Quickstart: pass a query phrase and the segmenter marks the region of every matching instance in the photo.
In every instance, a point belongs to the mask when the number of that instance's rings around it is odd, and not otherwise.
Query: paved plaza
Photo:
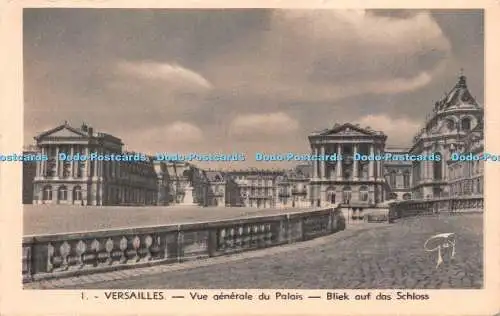
[[[281,209],[268,209],[244,207],[214,207],[180,206],[163,207],[159,206],[149,207],[138,207],[130,206],[126,207],[110,206],[103,207],[95,206],[90,207],[57,205],[23,205],[24,236],[34,235],[90,231],[160,225],[200,222],[247,217],[288,213],[301,211],[297,208]]]
[[[392,289],[396,288],[419,289],[481,288],[483,283],[483,218],[481,214],[453,215],[445,215],[405,219],[393,224],[363,224],[335,234],[306,242],[268,249],[249,252],[234,256],[213,258],[203,261],[112,272],[43,282],[27,285],[30,288],[103,289],[109,288],[136,289],[176,288],[181,289],[210,288],[214,289],[227,288],[239,288],[356,289],[377,288]],[[443,254],[444,263],[436,268],[438,252],[426,252],[423,247],[427,238],[440,233],[456,233],[456,251],[453,261]]]

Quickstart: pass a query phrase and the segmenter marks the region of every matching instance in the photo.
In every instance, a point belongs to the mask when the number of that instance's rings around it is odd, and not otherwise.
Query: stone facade
[[[284,208],[293,207],[291,208],[298,207],[302,208],[311,206],[309,196],[310,192],[310,178],[312,169],[310,165],[300,165],[292,170],[287,171],[282,175],[278,176],[277,180],[278,200],[277,205]]]
[[[388,160],[384,162],[384,175],[387,187],[385,191],[387,200],[407,200],[411,199],[412,164],[412,162],[408,160]],[[385,151],[385,153],[390,153],[394,155],[404,155],[409,152],[407,148],[400,148],[388,147]]]
[[[234,205],[239,201],[239,192],[236,183],[225,173],[220,171],[214,170],[203,171],[207,190],[206,195],[206,205],[211,206],[222,207]]]
[[[277,207],[277,195],[278,197],[277,183],[278,177],[284,175],[284,170],[271,170],[251,168],[253,169],[241,170],[233,170],[227,172],[228,177],[232,179],[238,188],[238,193],[239,198],[236,202],[237,206],[264,208],[272,208]]]
[[[326,155],[336,157],[332,160],[321,159],[312,161],[312,175],[310,185],[311,195],[310,193],[311,204],[317,206],[336,204],[354,204],[368,207],[384,201],[384,188],[385,184],[382,161],[368,160],[359,160],[357,155],[379,155],[383,154],[387,137],[384,133],[349,123],[335,125],[334,128],[311,134],[309,140],[313,156],[322,157]]]
[[[451,91],[435,104],[432,112],[428,117],[424,126],[414,138],[414,142],[409,152],[413,154],[422,155],[438,154],[442,157],[440,161],[417,161],[413,163],[412,170],[413,177],[412,194],[416,199],[429,199],[450,196],[449,173],[448,162],[452,153],[457,150],[461,151],[465,150],[466,137],[472,130],[477,128],[482,129],[483,123],[483,109],[477,102],[468,89],[466,82],[466,77],[462,75]]]
[[[484,193],[484,160],[448,160],[450,194],[452,197],[477,196],[482,196]],[[464,157],[469,154],[479,157],[483,153],[484,147],[484,133],[482,125],[477,125],[465,138],[463,150],[459,151],[455,149],[452,153],[462,153]]]
[[[158,201],[157,174],[151,158],[143,154],[122,151],[123,144],[120,139],[108,134],[95,132],[92,128],[84,124],[81,128],[73,128],[66,123],[39,135],[35,137],[37,150],[48,159],[36,163],[36,173],[33,183],[33,204],[61,204],[84,205],[156,205]],[[93,153],[100,155],[118,155],[141,159],[132,163],[125,161],[111,161],[95,159],[77,160],[62,160],[57,158],[63,154],[75,157],[83,155],[88,156]]]

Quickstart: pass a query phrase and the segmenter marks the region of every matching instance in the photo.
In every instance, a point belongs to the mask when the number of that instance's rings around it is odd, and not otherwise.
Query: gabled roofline
[[[350,128],[367,136],[379,136],[377,137],[383,136],[387,137],[386,136],[383,132],[379,131],[371,130],[367,128],[363,128],[356,124],[351,123],[347,122],[347,123],[340,124],[336,124],[333,128],[323,130],[318,132],[314,132],[309,135],[309,137],[326,136],[333,134],[342,130],[346,128]]]
[[[83,137],[88,137],[89,135],[81,131],[70,126],[69,125],[66,121],[65,123],[58,126],[42,133],[34,137],[35,140],[38,140],[46,136],[55,132],[57,132],[64,129],[67,129]]]

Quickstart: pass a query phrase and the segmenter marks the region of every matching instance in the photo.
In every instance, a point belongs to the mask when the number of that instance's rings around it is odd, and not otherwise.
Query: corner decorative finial
[[[459,81],[457,85],[463,87],[467,86],[466,85],[466,78],[464,74],[464,69],[462,68],[461,67],[460,72]]]

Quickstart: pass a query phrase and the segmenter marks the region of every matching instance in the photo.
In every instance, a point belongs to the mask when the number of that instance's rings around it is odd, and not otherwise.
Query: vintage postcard
[[[0,166],[2,218],[2,315],[63,314],[121,315],[125,314],[332,315],[494,315],[500,312],[499,248],[497,183],[500,161],[497,84],[500,71],[500,46],[495,41],[499,27],[500,3],[495,1],[393,2],[376,1],[331,3],[323,1],[255,2],[250,1],[158,2],[116,1],[31,1],[6,3],[1,10],[3,59]]]

